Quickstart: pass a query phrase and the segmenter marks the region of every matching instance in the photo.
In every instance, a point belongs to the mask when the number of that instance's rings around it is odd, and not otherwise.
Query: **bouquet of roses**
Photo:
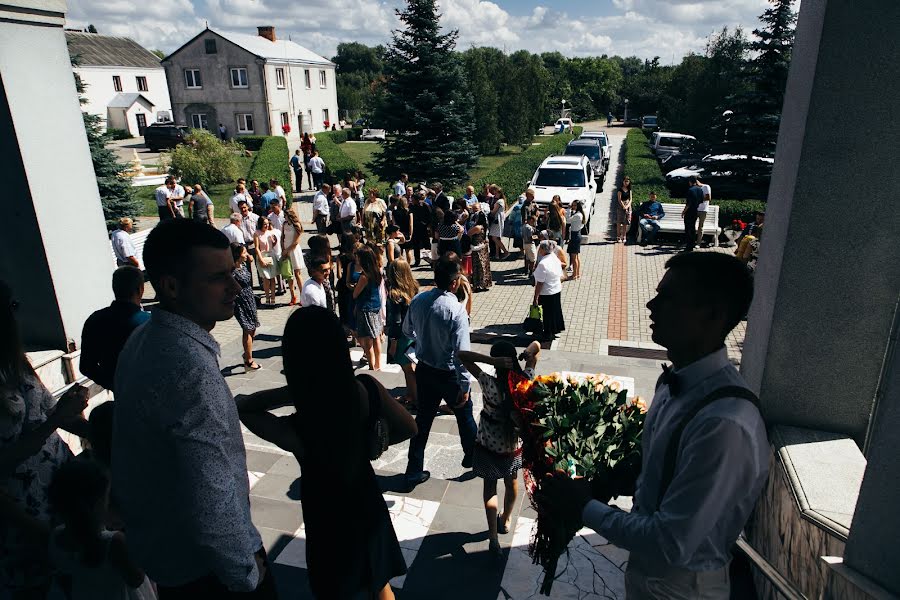
[[[746,226],[746,223],[739,219],[733,219],[731,229],[737,232],[742,232]]]
[[[536,495],[546,478],[564,476],[589,479],[594,498],[605,502],[618,495],[633,495],[636,481],[641,467],[641,438],[646,408],[640,397],[628,402],[627,392],[620,384],[603,374],[591,376],[581,381],[570,378],[564,380],[557,374],[537,377],[532,381],[510,372],[509,384],[515,412],[518,416],[523,444],[522,455],[527,491],[538,516],[536,527],[529,549],[530,556],[545,569],[541,592],[549,595],[556,572],[557,562],[580,527],[580,515],[562,515],[551,512]]]

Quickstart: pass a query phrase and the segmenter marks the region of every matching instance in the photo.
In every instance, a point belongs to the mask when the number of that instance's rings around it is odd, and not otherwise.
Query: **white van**
[[[679,152],[682,146],[688,141],[696,141],[695,137],[690,135],[677,133],[663,132],[655,132],[651,141],[651,150],[656,156],[658,160],[662,160],[672,154]]]
[[[571,132],[573,128],[573,121],[569,118],[562,118],[557,120],[554,126],[554,132],[557,133],[567,132]]]

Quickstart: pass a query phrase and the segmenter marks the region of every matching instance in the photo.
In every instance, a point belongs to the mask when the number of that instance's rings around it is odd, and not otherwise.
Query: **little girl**
[[[72,578],[72,600],[108,599],[113,600],[155,600],[156,594],[142,571],[129,558],[123,533],[104,530],[102,525],[108,511],[110,480],[104,467],[93,460],[76,459],[61,465],[55,473],[48,490],[50,504],[64,522],[51,533],[48,551],[50,559],[57,569]]]

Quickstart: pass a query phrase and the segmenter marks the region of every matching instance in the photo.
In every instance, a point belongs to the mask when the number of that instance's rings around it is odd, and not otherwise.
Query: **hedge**
[[[337,144],[347,142],[347,130],[339,130],[320,133],[316,135],[316,147],[326,166],[325,181],[332,184],[343,180],[346,176],[354,173],[361,168],[348,156],[343,152]]]
[[[282,136],[266,136],[255,156],[247,177],[248,181],[254,179],[260,182],[267,182],[272,179],[276,179],[285,189],[291,189],[291,177],[289,165],[289,153],[286,139]]]
[[[259,151],[263,143],[272,136],[259,136],[252,135],[248,136],[239,136],[235,139],[243,145],[246,149],[254,152]]]
[[[658,202],[684,204],[684,198],[671,198],[665,184],[665,179],[655,157],[650,151],[645,134],[639,129],[628,130],[625,142],[626,146],[624,168],[624,174],[630,177],[632,184],[632,201],[635,209],[648,198],[651,191],[656,191]],[[730,225],[734,219],[740,219],[746,222],[752,220],[755,212],[766,210],[766,202],[758,200],[713,199],[712,204],[719,206],[719,226],[724,228]]]

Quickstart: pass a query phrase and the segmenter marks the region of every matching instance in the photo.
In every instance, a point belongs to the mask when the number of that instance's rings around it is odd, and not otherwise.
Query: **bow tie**
[[[680,392],[680,383],[679,378],[670,365],[662,364],[662,372],[661,381],[663,385],[667,385],[669,388],[670,396],[674,397]]]

